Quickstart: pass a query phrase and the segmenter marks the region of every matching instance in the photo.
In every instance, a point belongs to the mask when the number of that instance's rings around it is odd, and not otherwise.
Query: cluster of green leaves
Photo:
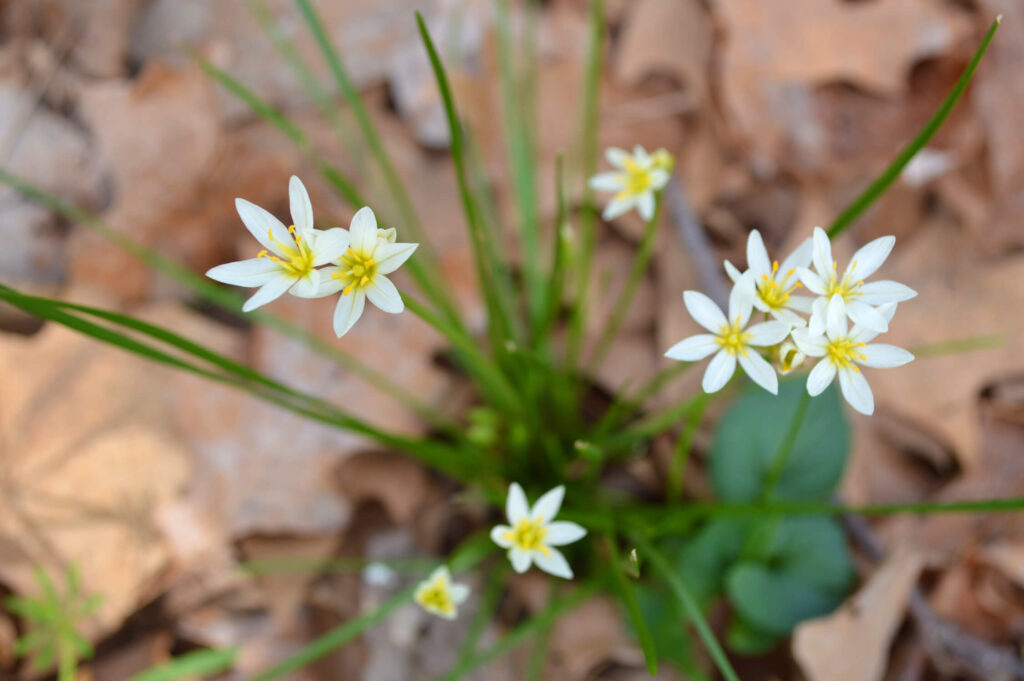
[[[459,115],[440,54],[420,16],[419,31],[444,104],[457,183],[488,323],[482,340],[470,332],[440,271],[435,251],[368,110],[310,0],[294,0],[345,104],[342,110],[261,0],[246,0],[253,14],[347,150],[372,162],[380,185],[363,187],[315,149],[308,134],[282,112],[195,52],[193,56],[211,77],[296,144],[327,183],[353,208],[372,203],[386,224],[395,224],[423,246],[408,267],[417,292],[402,294],[407,308],[447,338],[452,359],[476,389],[480,402],[466,417],[447,415],[341,349],[263,310],[251,318],[305,342],[311,350],[334,360],[420,416],[434,428],[429,439],[394,434],[304,390],[270,378],[175,333],[124,314],[30,295],[0,285],[0,300],[146,358],[242,390],[314,420],[358,433],[386,447],[404,451],[437,471],[461,481],[500,507],[509,481],[520,481],[532,494],[566,482],[570,488],[564,513],[603,537],[600,546],[573,547],[572,557],[583,584],[553,596],[548,606],[484,651],[472,635],[448,678],[455,679],[528,640],[537,640],[530,679],[541,671],[546,632],[557,618],[595,593],[606,590],[619,598],[654,674],[660,654],[696,675],[683,623],[691,623],[723,677],[737,678],[706,620],[703,609],[723,594],[734,612],[726,638],[734,651],[756,652],[774,644],[800,620],[832,609],[848,588],[852,574],[841,533],[829,516],[846,511],[829,501],[845,461],[848,433],[834,392],[810,402],[798,382],[784,383],[779,399],[759,392],[739,398],[721,422],[710,460],[717,502],[679,504],[693,437],[710,399],[702,395],[653,413],[646,410],[647,401],[687,368],[680,363],[642,385],[625,387],[606,404],[595,399],[586,377],[603,361],[650,260],[659,219],[650,220],[623,287],[588,354],[584,342],[595,292],[590,289],[598,216],[586,179],[596,171],[599,96],[606,30],[602,0],[588,3],[590,36],[578,144],[552,178],[537,178],[535,30],[522,30],[522,44],[514,43],[507,0],[496,0],[497,46],[503,129],[516,212],[515,248],[521,255],[518,266],[506,254],[504,230],[473,134]],[[0,169],[0,179],[99,233],[212,304],[237,313],[242,299],[112,229],[100,220]],[[673,433],[678,441],[666,488],[666,502],[648,506],[605,489],[600,478],[607,467],[644,451],[653,437]],[[994,24],[971,64],[941,108],[888,169],[830,227],[834,237],[867,209],[929,140],[963,92],[996,29]],[[357,636],[411,598],[411,589],[402,590],[374,611],[347,622],[253,679],[270,681],[309,664]],[[1021,499],[970,504],[856,509],[877,512],[1021,508]],[[471,539],[450,561],[453,571],[476,565],[494,549],[484,536]],[[559,210],[546,232],[535,200],[541,181],[554,181]],[[574,222],[564,199],[566,173],[582,184],[584,201]],[[528,2],[526,28],[535,27],[538,3]],[[637,554],[621,560],[621,550],[634,547]]]
[[[79,660],[92,658],[94,648],[79,632],[83,620],[93,614],[102,602],[100,595],[83,595],[79,569],[70,564],[65,571],[63,589],[59,588],[44,569],[36,568],[34,572],[41,593],[36,596],[13,596],[6,599],[5,604],[9,612],[22,618],[26,625],[26,631],[16,642],[14,652],[19,657],[31,657],[31,665],[34,670],[40,672],[50,671],[56,664],[59,681],[74,681]]]

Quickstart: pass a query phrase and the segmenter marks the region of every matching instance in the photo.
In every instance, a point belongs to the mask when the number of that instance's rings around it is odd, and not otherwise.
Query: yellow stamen
[[[433,611],[449,615],[455,613],[455,605],[451,597],[449,585],[445,579],[439,577],[434,581],[417,591],[415,595],[416,601],[423,607],[429,611]]]
[[[855,361],[867,359],[866,357],[856,349],[864,346],[864,343],[856,342],[847,338],[843,338],[832,341],[830,340],[826,346],[826,356],[837,368],[844,369],[852,369],[859,372],[859,368],[855,363]]]
[[[519,521],[513,529],[505,534],[505,538],[517,548],[524,551],[538,551],[545,555],[551,554],[543,542],[549,529],[543,524],[543,518],[539,517],[536,519],[524,518]]]
[[[338,271],[331,276],[346,280],[347,285],[343,291],[343,295],[349,295],[353,290],[365,288],[373,282],[377,274],[378,264],[373,256],[373,252],[358,252],[350,247],[341,258],[341,263]]]
[[[747,344],[753,335],[742,330],[739,323],[741,317],[737,317],[736,321],[730,324],[726,324],[722,326],[716,338],[716,342],[725,350],[730,354],[735,355],[742,354],[744,357],[748,355]]]

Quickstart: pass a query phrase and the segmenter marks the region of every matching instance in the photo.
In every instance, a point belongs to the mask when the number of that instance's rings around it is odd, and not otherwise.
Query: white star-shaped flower
[[[683,361],[697,361],[714,354],[704,374],[702,386],[707,394],[720,390],[732,376],[738,363],[752,380],[773,394],[778,394],[778,380],[775,370],[756,350],[751,353],[750,348],[772,346],[782,341],[789,335],[791,327],[788,323],[776,320],[747,326],[752,315],[754,294],[753,274],[747,271],[734,285],[729,298],[728,318],[711,299],[698,291],[685,291],[683,295],[686,307],[693,319],[711,333],[692,336],[671,347],[664,355],[670,358]]]
[[[399,292],[387,275],[398,269],[415,251],[419,244],[396,242],[395,229],[379,230],[373,211],[368,207],[363,207],[353,217],[350,225],[348,249],[336,256],[337,263],[324,269],[317,296],[324,296],[341,291],[334,317],[334,329],[338,338],[347,333],[361,316],[367,299],[384,312],[397,314],[404,310],[404,303]]]
[[[663,188],[669,181],[673,159],[667,151],[659,150],[653,155],[648,154],[642,146],[637,145],[632,155],[622,149],[610,148],[605,151],[606,158],[617,170],[596,175],[589,180],[589,186],[598,191],[615,192],[615,196],[608,204],[602,214],[603,219],[611,220],[636,207],[643,220],[651,220],[655,211],[655,193]]]
[[[508,549],[508,556],[515,571],[522,574],[533,564],[552,575],[568,579],[573,578],[573,572],[563,554],[555,547],[569,544],[579,540],[587,534],[586,530],[576,523],[565,521],[553,521],[561,506],[565,491],[564,485],[546,492],[530,509],[523,489],[518,483],[511,483],[506,502],[507,525],[499,525],[493,528],[490,535],[492,540],[503,549]]]
[[[808,393],[813,396],[818,395],[827,388],[838,374],[841,391],[845,399],[855,410],[866,415],[872,414],[874,409],[873,393],[859,366],[878,368],[889,368],[901,366],[913,360],[913,354],[901,348],[885,344],[868,344],[878,335],[874,330],[858,325],[848,331],[846,305],[841,295],[834,293],[826,308],[826,335],[815,335],[807,328],[794,329],[792,335],[800,350],[809,357],[821,358],[808,375],[807,386]],[[879,308],[879,313],[888,325],[896,309],[896,303],[886,303]]]
[[[349,233],[341,228],[335,228],[324,231],[315,229],[311,203],[307,192],[300,179],[292,175],[289,185],[290,206],[293,225],[286,228],[282,222],[262,208],[241,198],[236,199],[236,208],[245,226],[265,249],[255,258],[225,264],[210,269],[205,275],[215,280],[237,286],[261,288],[243,305],[243,311],[250,311],[277,298],[286,292],[305,298],[317,297],[321,281],[321,271],[316,268],[340,257],[349,245]]]
[[[812,239],[808,238],[789,255],[785,258],[780,266],[779,262],[770,260],[762,238],[758,230],[754,229],[749,233],[747,245],[747,268],[753,275],[756,294],[752,302],[755,308],[793,326],[801,326],[807,323],[797,313],[811,313],[813,299],[805,296],[791,296],[792,292],[801,285],[797,273],[799,268],[807,267],[811,263],[812,249]],[[743,274],[726,259],[724,266],[730,278],[735,284]]]
[[[414,600],[428,612],[445,619],[456,619],[458,606],[467,599],[471,591],[470,587],[466,585],[452,582],[450,572],[446,566],[440,566],[432,572],[430,576],[418,585],[414,593]]]
[[[847,315],[854,323],[880,333],[888,331],[888,322],[876,307],[884,304],[902,302],[917,295],[914,290],[898,282],[885,280],[867,283],[863,281],[877,271],[887,258],[895,243],[895,236],[880,237],[863,246],[856,252],[841,278],[837,274],[837,263],[832,258],[831,244],[825,231],[817,226],[813,234],[813,250],[812,259],[814,271],[805,267],[798,268],[801,281],[808,290],[819,297],[814,301],[808,327],[812,335],[821,335],[825,329],[825,309],[832,297],[837,294],[843,298]]]

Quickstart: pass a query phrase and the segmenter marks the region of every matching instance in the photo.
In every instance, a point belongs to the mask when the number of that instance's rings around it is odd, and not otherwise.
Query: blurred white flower
[[[821,335],[825,330],[826,307],[834,295],[841,296],[845,304],[846,315],[856,324],[879,333],[888,331],[888,322],[876,307],[888,303],[902,302],[917,295],[913,289],[894,281],[879,281],[864,283],[865,279],[877,271],[887,258],[895,243],[895,236],[881,237],[870,242],[856,252],[841,278],[837,274],[837,263],[833,260],[829,238],[823,229],[816,227],[813,236],[813,250],[812,259],[814,271],[805,267],[798,268],[800,279],[807,289],[819,297],[814,301],[808,326],[811,335]]]
[[[579,540],[587,534],[586,530],[576,523],[565,521],[552,522],[561,506],[565,491],[564,485],[546,492],[530,509],[523,488],[517,483],[511,483],[506,502],[506,514],[509,525],[495,525],[490,534],[492,540],[502,548],[508,550],[508,556],[515,571],[519,573],[525,572],[532,563],[542,570],[555,576],[572,579],[573,573],[563,554],[555,547],[569,544]]]
[[[838,374],[841,391],[847,402],[858,412],[868,415],[872,414],[874,409],[873,393],[858,365],[876,368],[888,368],[901,366],[913,360],[913,354],[899,347],[883,344],[867,344],[878,335],[874,330],[858,325],[848,331],[846,304],[839,293],[833,295],[826,308],[825,335],[815,335],[807,328],[793,329],[793,338],[802,352],[808,356],[822,358],[808,374],[807,389],[810,396],[818,395],[827,388]],[[886,303],[877,310],[888,324],[896,310],[896,303]]]
[[[747,271],[734,285],[729,298],[728,318],[710,298],[696,291],[685,291],[683,295],[686,307],[693,319],[711,333],[692,336],[671,347],[664,355],[670,358],[683,361],[696,361],[715,354],[704,374],[702,386],[707,394],[720,390],[731,378],[738,362],[748,376],[765,389],[774,394],[778,392],[778,380],[775,370],[757,351],[749,352],[751,347],[772,346],[781,342],[789,335],[791,327],[788,323],[776,320],[747,326],[752,313],[755,294],[752,272]]]
[[[598,191],[616,193],[603,212],[602,217],[606,220],[611,220],[636,207],[643,220],[650,220],[654,217],[656,199],[654,194],[668,183],[674,160],[666,150],[659,150],[652,156],[641,146],[637,145],[632,155],[622,149],[610,148],[605,151],[606,158],[617,170],[596,175],[590,179],[589,186]]]
[[[394,229],[382,230],[378,228],[374,212],[368,207],[363,207],[353,217],[350,225],[348,249],[339,254],[338,263],[324,269],[324,275],[321,279],[317,297],[329,295],[341,291],[334,317],[334,330],[338,338],[347,333],[361,316],[367,299],[384,312],[397,314],[403,311],[404,304],[400,294],[387,275],[393,272],[407,260],[417,248],[419,244],[396,242]]]
[[[245,226],[264,248],[256,258],[224,264],[210,269],[205,275],[215,280],[236,286],[259,287],[258,291],[246,301],[242,309],[247,312],[274,300],[286,292],[303,298],[317,297],[321,282],[322,272],[316,268],[340,257],[349,245],[349,233],[339,227],[323,231],[314,229],[313,212],[308,193],[299,178],[291,176],[289,186],[290,205],[293,226],[287,227],[263,208],[241,198],[236,199],[236,208]]]
[[[447,567],[441,566],[432,572],[429,577],[418,585],[414,593],[414,600],[428,612],[446,619],[456,619],[458,606],[468,598],[471,590],[469,586],[452,582],[450,573]]]
[[[792,291],[801,286],[797,272],[797,268],[805,267],[811,263],[812,241],[809,237],[784,260],[780,266],[779,262],[770,260],[762,238],[758,230],[754,229],[749,233],[747,245],[747,261],[748,271],[752,273],[756,291],[753,303],[755,308],[793,326],[806,325],[806,321],[796,313],[810,314],[813,299],[805,296],[791,296]],[[726,259],[724,266],[730,278],[735,284],[743,274]]]

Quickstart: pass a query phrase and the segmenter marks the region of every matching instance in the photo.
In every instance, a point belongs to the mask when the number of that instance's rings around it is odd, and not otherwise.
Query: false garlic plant
[[[749,235],[746,270],[723,264],[734,285],[727,301],[713,301],[700,291],[685,291],[683,302],[702,332],[663,350],[674,360],[650,380],[604,398],[591,380],[615,340],[652,256],[666,192],[676,191],[671,153],[607,150],[610,171],[599,172],[598,106],[606,32],[604,0],[588,3],[589,39],[577,154],[558,163],[555,177],[540,177],[533,118],[538,64],[529,39],[516,46],[507,0],[494,0],[499,92],[515,217],[515,249],[510,253],[472,132],[458,112],[440,56],[421,17],[417,26],[444,105],[454,168],[486,324],[475,330],[461,315],[429,237],[375,124],[311,0],[294,1],[352,119],[337,116],[338,105],[262,0],[246,0],[254,16],[341,140],[375,165],[379,184],[357,182],[321,153],[297,123],[197,53],[192,55],[207,74],[293,142],[354,213],[348,228],[320,226],[302,181],[290,179],[290,225],[245,199],[236,201],[241,223],[262,246],[256,257],[215,267],[203,278],[106,226],[102,221],[0,169],[0,179],[108,239],[209,302],[303,341],[425,421],[431,434],[421,438],[389,431],[296,385],[275,380],[168,330],[121,313],[25,294],[0,285],[0,300],[176,369],[194,373],[410,456],[465,488],[465,496],[489,507],[493,523],[472,531],[449,557],[411,570],[413,580],[371,611],[343,624],[253,677],[254,681],[278,679],[320,659],[411,601],[446,620],[471,607],[469,587],[457,575],[485,563],[490,566],[468,637],[448,678],[457,679],[531,638],[541,654],[554,621],[588,599],[605,593],[619,602],[653,675],[662,660],[702,677],[696,639],[724,679],[739,678],[704,612],[723,597],[733,606],[724,640],[734,653],[756,653],[773,647],[800,621],[833,609],[850,589],[853,572],[845,540],[832,515],[853,510],[832,503],[846,456],[848,429],[839,395],[861,413],[875,408],[862,368],[889,368],[911,360],[909,351],[872,343],[914,293],[901,283],[862,280],[879,269],[893,244],[891,237],[869,243],[840,274],[831,257],[831,243],[879,197],[935,132],[962,94],[998,25],[994,23],[966,72],[936,114],[898,157],[827,229],[818,229],[780,265],[770,259],[759,233]],[[367,300],[385,313],[415,315],[446,338],[453,364],[475,391],[474,405],[463,415],[430,404],[389,377],[387,366],[369,366],[347,349]],[[646,224],[634,261],[607,315],[596,319],[596,300],[607,293],[590,288],[601,211],[592,192],[612,192],[602,216],[611,221],[634,208]],[[505,585],[510,566],[517,573],[536,567],[554,577],[551,601],[487,648],[478,636]],[[714,499],[694,499],[683,494],[695,434],[712,400],[730,401],[713,438],[708,464]],[[301,298],[335,296],[334,339],[329,342],[276,316],[273,301],[285,293]],[[654,440],[674,444],[660,489],[617,484],[626,463],[651,456]],[[652,399],[696,362],[710,356],[700,393],[657,407]],[[536,198],[540,182],[553,182],[559,206],[551,223],[540,213]],[[583,197],[575,220],[565,199],[567,182],[579,183]],[[1022,508],[1024,500],[977,501],[969,508]],[[258,289],[248,301],[213,281]],[[373,565],[377,580],[389,584],[400,570]],[[916,512],[956,511],[961,505],[918,504]],[[539,8],[531,4],[523,35],[530,38]],[[536,679],[544,659],[539,654],[526,673]]]

